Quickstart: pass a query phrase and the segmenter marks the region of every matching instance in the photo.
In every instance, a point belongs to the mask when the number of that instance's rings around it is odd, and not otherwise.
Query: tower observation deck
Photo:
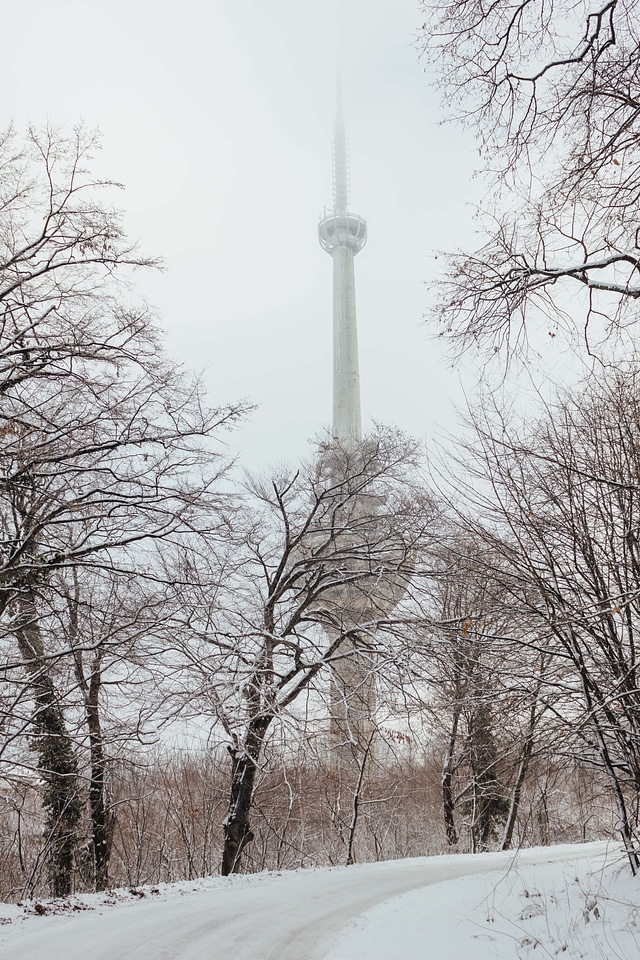
[[[355,443],[362,437],[355,288],[354,257],[365,245],[367,237],[367,223],[362,217],[349,211],[349,172],[346,134],[342,111],[340,92],[338,92],[338,104],[333,139],[333,208],[321,218],[318,228],[320,246],[333,257],[333,433],[335,438],[344,443]]]

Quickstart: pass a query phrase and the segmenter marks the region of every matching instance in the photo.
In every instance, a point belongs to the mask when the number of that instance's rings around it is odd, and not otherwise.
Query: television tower
[[[367,223],[362,217],[349,211],[349,172],[347,142],[343,113],[340,83],[338,78],[337,108],[333,136],[333,210],[324,213],[318,227],[320,245],[333,259],[333,436],[341,448],[355,452],[362,437],[354,265],[354,258],[367,242]],[[374,731],[373,718],[376,708],[375,655],[355,638],[344,641],[332,666],[331,686],[330,745],[332,759],[344,776],[349,768],[355,769],[371,751]],[[346,624],[366,618],[373,599],[347,587],[337,591],[336,599]]]
[[[349,211],[349,173],[347,141],[342,109],[341,85],[338,79],[337,107],[333,138],[333,210],[324,214],[318,228],[320,245],[333,258],[333,436],[344,444],[350,445],[359,442],[362,437],[355,288],[354,257],[365,245],[367,237],[367,224],[363,218]]]

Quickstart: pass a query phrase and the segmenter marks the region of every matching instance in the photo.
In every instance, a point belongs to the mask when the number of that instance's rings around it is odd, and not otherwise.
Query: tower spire
[[[348,145],[344,121],[342,101],[342,87],[340,70],[337,74],[337,97],[333,136],[333,189],[334,211],[342,213],[346,213],[349,203],[349,168]]]

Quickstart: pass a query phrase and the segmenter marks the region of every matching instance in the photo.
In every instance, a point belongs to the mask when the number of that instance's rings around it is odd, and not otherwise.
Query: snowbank
[[[425,956],[438,960],[529,960],[561,956],[570,960],[638,960],[640,956],[640,878],[632,878],[627,859],[613,845],[605,854],[583,860],[529,866],[517,861],[505,873],[468,876],[431,885],[378,905],[353,921],[335,940],[324,960],[424,960]]]

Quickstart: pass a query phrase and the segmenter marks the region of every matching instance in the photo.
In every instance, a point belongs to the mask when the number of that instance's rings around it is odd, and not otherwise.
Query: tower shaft
[[[333,250],[333,435],[343,442],[358,442],[361,438],[361,416],[355,288],[354,251],[347,245],[340,244]]]
[[[333,434],[342,443],[355,443],[361,439],[360,385],[359,379],[354,258],[367,241],[367,225],[365,219],[346,210],[348,194],[346,143],[343,125],[340,121],[334,132],[334,210],[325,215],[319,223],[319,241],[324,250],[333,258]]]

